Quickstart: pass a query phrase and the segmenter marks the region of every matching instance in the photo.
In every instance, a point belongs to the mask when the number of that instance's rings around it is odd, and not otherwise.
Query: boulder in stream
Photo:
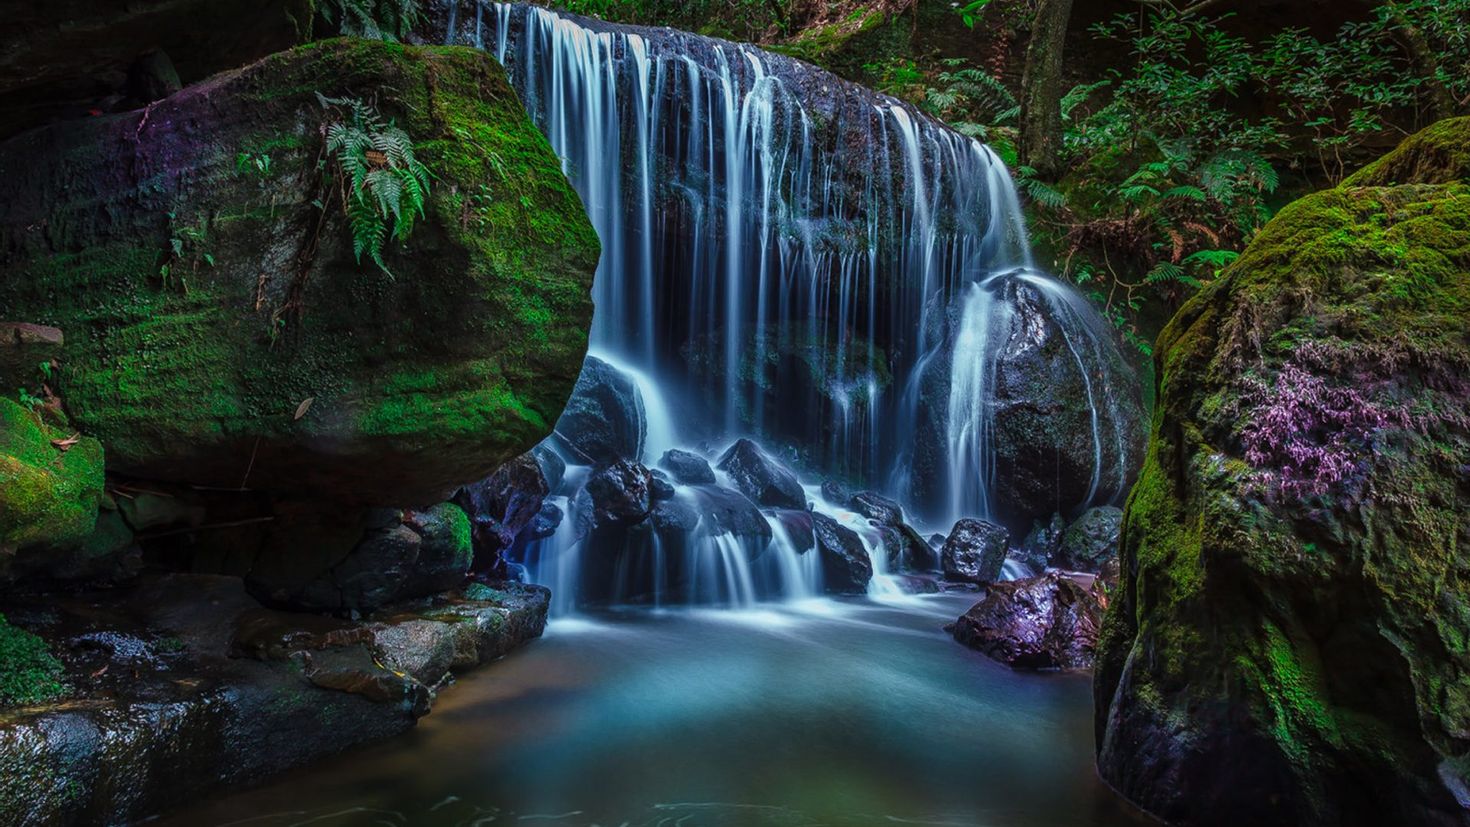
[[[571,455],[590,465],[607,465],[623,459],[640,461],[647,428],[640,391],[632,379],[612,365],[593,356],[587,356],[571,396],[554,428],[557,438],[568,450]]]
[[[825,591],[830,594],[865,594],[874,573],[870,557],[859,535],[827,515],[813,512],[812,518],[817,550],[820,556]]]
[[[946,580],[984,585],[999,580],[1008,550],[1009,534],[1003,527],[987,521],[965,518],[956,523],[940,554],[942,570]]]
[[[794,508],[806,508],[807,502],[804,490],[793,472],[749,439],[740,439],[721,456],[717,467],[728,475],[740,491],[760,506]]]
[[[988,588],[985,597],[947,628],[958,641],[1014,668],[1071,670],[1091,668],[1104,606],[1093,591],[1094,577],[1051,571],[1037,577],[994,584]]]

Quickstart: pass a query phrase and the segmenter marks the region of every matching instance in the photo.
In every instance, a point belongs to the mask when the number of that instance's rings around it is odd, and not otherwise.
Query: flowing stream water
[[[815,600],[744,613],[716,610],[640,611],[553,621],[545,637],[493,666],[462,678],[410,734],[284,775],[279,781],[170,816],[159,827],[248,824],[257,827],[556,825],[560,827],[860,827],[902,824],[954,827],[1141,827],[1093,773],[1089,680],[1084,676],[1029,675],[1012,671],[956,644],[939,627],[969,605],[967,596],[935,595],[893,605]]]

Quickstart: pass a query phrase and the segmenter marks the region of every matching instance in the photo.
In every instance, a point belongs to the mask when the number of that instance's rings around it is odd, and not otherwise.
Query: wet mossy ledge
[[[67,334],[53,385],[77,429],[106,446],[110,472],[200,486],[261,489],[363,504],[430,503],[527,449],[547,433],[570,392],[585,351],[598,240],[556,160],[491,57],[471,49],[415,47],[342,39],[303,46],[213,78],[135,112],[50,125],[0,144],[0,173],[11,190],[0,211],[0,318],[52,325]],[[404,130],[432,177],[423,215],[406,241],[386,246],[388,273],[356,258],[333,178],[322,173],[326,113],[319,96],[364,100]]]
[[[1124,581],[1102,629],[1095,685],[1100,772],[1120,793],[1170,822],[1182,825],[1470,825],[1470,289],[1470,118],[1433,126],[1338,188],[1307,197],[1282,210],[1231,268],[1176,315],[1158,342],[1159,397],[1147,462],[1127,505],[1121,545]]]

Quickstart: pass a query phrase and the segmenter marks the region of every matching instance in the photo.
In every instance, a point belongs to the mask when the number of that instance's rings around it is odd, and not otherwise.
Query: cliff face
[[[598,242],[553,153],[527,117],[492,57],[466,49],[411,48],[340,39],[298,48],[209,80],[137,111],[47,126],[0,144],[0,170],[11,191],[0,211],[0,318],[54,325],[66,335],[51,382],[77,429],[103,441],[109,472],[196,485],[267,490],[354,504],[428,504],[530,447],[548,433],[571,389],[584,355]],[[387,273],[356,257],[335,177],[322,171],[327,111],[317,96],[366,100],[405,131],[433,177],[422,215],[405,243],[388,242]]]
[[[1465,759],[1470,750],[1470,550],[1470,200],[1470,118],[1434,126],[1337,189],[1312,195],[1284,209],[1225,275],[1186,306],[1159,340],[1159,395],[1148,459],[1127,506],[1122,542],[1124,584],[1103,628],[1095,687],[1100,771],[1121,793],[1164,819],[1181,824],[1467,824]]]

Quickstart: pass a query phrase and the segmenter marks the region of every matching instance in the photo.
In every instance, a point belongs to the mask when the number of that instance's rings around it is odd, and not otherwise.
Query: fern
[[[422,19],[421,0],[323,0],[318,7],[320,14],[331,25],[336,26],[340,35],[393,42],[397,42],[407,37],[411,31]]]
[[[423,216],[430,185],[430,173],[415,157],[412,142],[407,133],[362,101],[350,98],[330,98],[318,95],[321,104],[334,119],[325,126],[325,150],[342,192],[343,209],[351,231],[355,256],[360,264],[364,253],[386,274],[392,276],[383,259],[384,247],[390,238],[403,243],[410,233],[416,218]]]

